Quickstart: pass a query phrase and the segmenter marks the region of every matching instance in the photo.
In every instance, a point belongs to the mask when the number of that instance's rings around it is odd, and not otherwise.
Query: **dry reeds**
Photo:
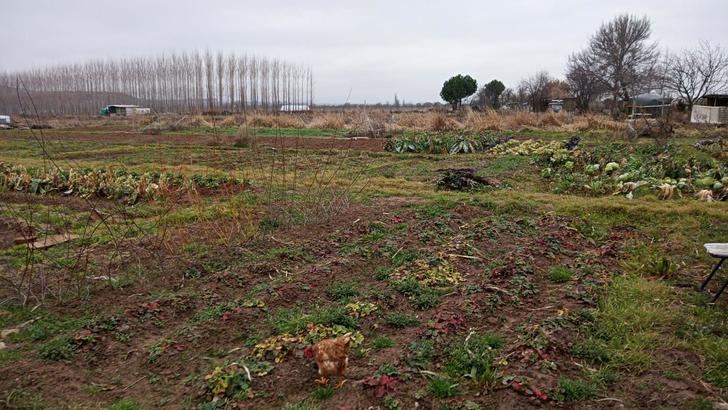
[[[315,115],[305,126],[305,128],[332,129],[341,129],[345,128],[345,122],[343,116],[344,115],[332,113],[322,113],[324,114]]]
[[[184,115],[168,113],[150,116],[99,118],[65,117],[49,118],[47,122],[53,128],[137,127],[145,132],[178,131],[191,128],[234,127],[299,128],[345,130],[351,135],[378,137],[388,133],[406,130],[445,132],[462,130],[472,132],[497,131],[503,132],[527,129],[570,132],[584,132],[596,130],[606,130],[620,132],[625,131],[625,123],[600,114],[575,115],[570,113],[535,113],[523,111],[503,111],[487,110],[483,112],[477,112],[467,109],[455,115],[440,111],[392,113],[383,109],[361,109],[341,112],[319,111],[300,113],[271,113],[263,111],[221,116]]]

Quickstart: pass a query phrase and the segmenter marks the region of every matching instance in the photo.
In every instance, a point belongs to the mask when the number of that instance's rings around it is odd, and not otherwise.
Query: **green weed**
[[[453,381],[447,378],[437,377],[432,380],[429,385],[429,390],[435,397],[440,398],[449,398],[454,397],[460,394],[457,383],[453,383]]]
[[[390,348],[394,346],[396,344],[394,340],[385,336],[380,336],[375,338],[374,338],[371,343],[372,348],[377,349],[381,349]]]
[[[574,272],[567,268],[559,266],[553,268],[549,271],[548,276],[551,281],[555,283],[565,283],[571,280],[574,275]]]
[[[39,351],[40,357],[45,360],[52,361],[67,360],[71,359],[75,350],[74,340],[68,336],[60,336],[53,339],[41,347]]]
[[[426,339],[420,339],[411,343],[408,348],[409,352],[405,360],[411,366],[417,368],[427,368],[431,363],[434,356],[434,344],[432,340]]]
[[[390,326],[401,329],[402,328],[418,326],[420,321],[414,316],[403,312],[392,312],[387,314],[384,318],[386,323]]]
[[[672,325],[675,318],[674,312],[667,308],[672,298],[669,287],[662,283],[635,276],[620,276],[613,279],[599,303],[599,309],[594,312],[595,321],[588,329],[593,340],[587,339],[580,347],[582,353],[588,355],[593,354],[595,359],[601,362],[608,361],[619,368],[640,371],[646,369],[654,359],[653,350],[668,341],[659,334]]]
[[[564,401],[568,402],[588,400],[596,396],[597,390],[593,384],[576,380],[565,378],[561,378],[558,383],[556,390],[555,398],[560,401]]]
[[[337,281],[332,283],[328,286],[326,290],[326,294],[332,299],[337,301],[342,300],[348,299],[359,295],[359,290],[360,286],[357,282],[349,281]]]
[[[488,334],[481,335],[471,334],[462,344],[451,348],[444,367],[447,374],[451,377],[465,377],[481,384],[492,385],[496,379],[496,370],[493,363],[495,355],[494,350],[502,347],[504,343],[504,339],[500,336]]]
[[[139,405],[131,399],[121,399],[107,407],[107,410],[141,410],[144,408]]]
[[[318,387],[313,391],[312,396],[315,400],[322,401],[327,400],[334,395],[335,391],[334,387],[329,385],[324,387]]]

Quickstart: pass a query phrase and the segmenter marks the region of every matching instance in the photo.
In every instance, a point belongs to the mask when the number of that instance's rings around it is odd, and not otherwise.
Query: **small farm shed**
[[[712,94],[701,97],[693,107],[691,114],[691,123],[716,124],[728,124],[728,94]]]
[[[563,110],[564,104],[564,100],[550,100],[548,103],[548,110],[553,112],[558,113]]]
[[[299,104],[285,104],[287,105],[282,105],[280,111],[283,112],[303,112],[310,111],[310,109],[309,105]]]
[[[10,116],[6,115],[0,115],[0,125],[10,126],[11,124],[11,120]]]
[[[123,116],[144,115],[152,113],[150,108],[145,108],[134,105],[109,105],[100,109],[99,114],[106,116]]]

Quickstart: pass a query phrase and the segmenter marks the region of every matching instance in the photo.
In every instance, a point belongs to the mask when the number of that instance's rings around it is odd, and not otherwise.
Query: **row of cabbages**
[[[583,192],[597,195],[604,194],[622,194],[630,199],[640,193],[656,192],[659,198],[666,199],[681,197],[685,194],[693,194],[702,201],[724,200],[728,199],[728,163],[704,156],[699,160],[684,148],[673,147],[659,148],[649,143],[638,149],[629,150],[625,147],[622,151],[611,152],[605,156],[595,150],[577,150],[571,151],[560,149],[542,154],[538,162],[545,165],[541,173],[544,178],[552,179],[555,191]]]
[[[511,140],[511,136],[500,137],[486,134],[480,135],[444,134],[435,135],[427,134],[419,134],[417,135],[411,135],[401,136],[389,139],[385,145],[385,150],[390,152],[401,153],[454,154],[463,154],[488,151],[497,146],[506,143]]]
[[[73,168],[63,169],[51,165],[46,169],[37,169],[29,170],[21,165],[13,165],[0,162],[0,188],[37,194],[41,194],[49,192],[61,192],[67,195],[77,195],[83,197],[97,196],[112,199],[125,199],[130,203],[135,203],[141,199],[154,199],[163,191],[172,189],[179,190],[193,191],[200,187],[215,188],[220,186],[240,182],[235,179],[227,176],[199,175],[186,176],[182,174],[162,172],[151,172],[141,173],[120,169],[109,168],[105,169],[77,169]]]

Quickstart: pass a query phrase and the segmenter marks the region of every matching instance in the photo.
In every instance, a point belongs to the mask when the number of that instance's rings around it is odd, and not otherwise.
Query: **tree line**
[[[620,103],[627,102],[639,94],[652,92],[671,97],[677,97],[690,109],[699,99],[708,94],[728,91],[728,53],[719,46],[706,42],[699,43],[697,47],[676,52],[660,51],[658,43],[651,41],[652,27],[650,18],[628,15],[621,15],[601,25],[583,49],[568,56],[564,80],[553,77],[546,71],[539,72],[523,80],[514,88],[507,88],[501,81],[493,80],[479,89],[470,87],[467,94],[463,94],[464,85],[455,85],[461,77],[455,76],[443,85],[442,98],[457,107],[462,99],[476,93],[471,103],[477,107],[499,108],[503,105],[527,106],[534,111],[544,111],[548,108],[547,100],[572,98],[577,109],[583,112],[588,111],[596,100],[606,101],[614,114],[618,116]]]
[[[277,59],[220,52],[207,52],[175,53],[152,57],[137,57],[114,60],[97,60],[79,64],[62,65],[11,72],[0,72],[0,112],[16,113],[24,110],[30,102],[43,114],[94,114],[103,106],[111,104],[135,104],[149,107],[159,112],[244,112],[252,110],[278,110],[283,105],[313,105],[314,83],[312,69]]]

